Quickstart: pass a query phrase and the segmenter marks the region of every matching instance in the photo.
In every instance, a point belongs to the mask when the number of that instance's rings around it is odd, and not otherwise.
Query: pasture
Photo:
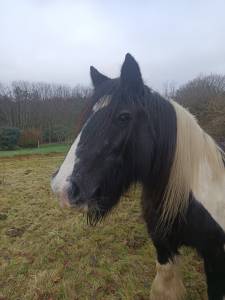
[[[0,151],[0,158],[3,157],[9,157],[25,155],[32,155],[37,154],[37,155],[53,153],[62,153],[66,152],[69,148],[69,145],[65,144],[44,144],[37,148],[22,148],[15,150]]]
[[[60,209],[57,202],[51,192],[49,183],[51,174],[63,159],[63,155],[50,155],[20,156],[9,158],[0,159],[0,296],[0,300],[120,300],[147,300],[155,273],[155,251],[148,237],[144,223],[141,216],[141,211],[139,202],[140,190],[133,191],[124,196],[116,210],[102,223],[93,228],[86,225],[85,217],[80,213],[69,210]],[[182,257],[183,261],[182,271],[187,292],[187,300],[198,300],[207,299],[202,263],[194,251],[184,248]]]

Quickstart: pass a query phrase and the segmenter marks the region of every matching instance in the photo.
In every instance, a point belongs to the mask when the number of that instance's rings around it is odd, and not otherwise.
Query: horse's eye
[[[131,118],[131,116],[129,112],[123,112],[118,115],[118,119],[119,121],[125,123],[123,122],[128,122]]]

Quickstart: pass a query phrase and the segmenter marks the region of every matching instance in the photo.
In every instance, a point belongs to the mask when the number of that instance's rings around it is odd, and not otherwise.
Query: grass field
[[[42,145],[38,148],[28,148],[15,150],[5,151],[0,151],[0,158],[3,157],[11,157],[21,155],[30,155],[37,154],[37,155],[53,153],[64,153],[69,149],[69,145],[61,144],[44,144],[46,145]]]
[[[148,238],[144,223],[142,219],[139,204],[140,191],[136,191],[122,199],[119,206],[105,222],[93,228],[87,226],[83,215],[70,210],[61,210],[58,205],[50,190],[49,182],[51,174],[63,159],[62,155],[39,156],[18,157],[0,159],[0,294],[0,300],[119,300],[149,300],[149,293],[155,273],[155,252],[153,246]],[[204,281],[203,266],[196,253],[185,248],[182,252],[183,264],[182,271],[187,292],[187,300],[199,300],[206,299],[206,289]]]

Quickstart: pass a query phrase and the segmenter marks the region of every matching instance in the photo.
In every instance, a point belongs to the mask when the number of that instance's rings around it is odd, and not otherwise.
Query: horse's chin
[[[78,211],[78,212],[87,213],[89,209],[88,204],[86,203],[76,204],[72,203],[67,199],[63,198],[65,199],[60,199],[59,202],[60,207],[64,209],[65,208],[66,208]]]
[[[88,212],[89,209],[88,204],[82,204],[80,205],[74,205],[76,206],[71,205],[71,208],[79,212],[85,213],[89,213]]]

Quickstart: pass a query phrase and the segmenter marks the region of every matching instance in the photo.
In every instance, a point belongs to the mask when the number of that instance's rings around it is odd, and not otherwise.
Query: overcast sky
[[[98,0],[94,1],[58,0],[0,0],[0,82],[7,82],[15,80],[44,81],[74,85],[78,84],[90,85],[89,66],[93,65],[108,76],[114,77],[118,76],[121,64],[126,53],[130,52],[140,64],[143,76],[147,84],[156,89],[161,89],[164,83],[168,81],[173,81],[178,85],[183,83],[202,73],[225,73],[225,0],[182,0],[117,1]]]

